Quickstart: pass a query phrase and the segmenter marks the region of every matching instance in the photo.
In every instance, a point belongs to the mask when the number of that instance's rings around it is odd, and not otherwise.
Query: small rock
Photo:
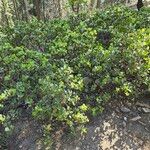
[[[123,121],[123,124],[122,124],[124,128],[126,127],[126,123],[127,122]]]
[[[149,108],[150,110],[150,105],[143,103],[139,103],[138,101],[135,105],[142,107]]]
[[[96,140],[95,139],[94,135],[92,138],[91,136],[92,141]]]
[[[135,111],[138,109],[134,106],[132,106],[132,110]]]
[[[142,146],[144,142],[145,141],[139,140],[138,141],[139,145],[141,145]]]
[[[117,108],[116,107],[116,112],[119,113],[120,113],[119,109]]]
[[[123,121],[127,121],[127,117],[122,118],[125,120]]]
[[[140,106],[138,109],[138,111],[140,111],[141,113],[142,110]]]
[[[127,103],[127,104],[130,108],[132,105],[132,103]]]
[[[146,113],[150,113],[150,109],[148,108],[142,108],[143,112]]]
[[[130,109],[126,107],[121,107],[121,111],[124,113],[126,113],[130,112]]]
[[[145,130],[149,132],[149,129],[145,127]]]
[[[98,133],[100,132],[100,127],[96,127],[95,131],[93,132]]]
[[[138,121],[141,125],[146,126],[146,124],[140,121]]]
[[[89,149],[90,147],[88,144],[86,148]]]
[[[135,117],[129,120],[134,121],[136,121],[142,118],[140,116],[136,116],[138,117]]]

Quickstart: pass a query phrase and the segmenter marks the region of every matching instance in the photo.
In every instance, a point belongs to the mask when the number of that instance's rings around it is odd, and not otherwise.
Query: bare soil
[[[52,148],[48,147],[43,147],[42,142],[42,133],[40,125],[35,121],[31,118],[26,117],[19,121],[15,123],[15,129],[13,134],[8,141],[9,145],[8,150],[52,150],[50,149],[59,150],[150,150],[150,112],[144,112],[143,107],[149,110],[150,106],[150,99],[146,98],[139,103],[141,104],[131,104],[129,103],[123,104],[116,101],[109,103],[102,114],[100,116],[96,117],[92,120],[90,122],[87,126],[88,132],[84,137],[79,135],[73,138],[72,138],[65,133],[61,133],[61,138],[56,142],[54,138],[54,140],[56,145]]]

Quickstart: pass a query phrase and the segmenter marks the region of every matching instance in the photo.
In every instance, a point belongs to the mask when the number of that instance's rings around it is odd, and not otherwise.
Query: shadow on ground
[[[141,110],[144,108],[134,105],[136,106],[131,106],[131,103],[126,106],[125,106],[118,104],[114,104],[114,106],[108,106],[105,110],[102,115],[94,119],[92,123],[91,123],[87,126],[88,130],[87,136],[83,137],[79,137],[77,138],[73,141],[67,140],[67,139],[63,141],[63,145],[62,150],[150,150],[150,113],[146,113]],[[149,107],[149,105],[146,106]]]
[[[150,99],[147,99],[146,101],[139,104],[132,105],[129,103],[125,105],[114,102],[107,106],[104,112],[100,116],[93,119],[87,126],[88,131],[85,136],[78,136],[73,139],[70,138],[64,133],[59,143],[58,147],[52,148],[55,150],[150,150],[150,111],[149,113],[150,107]],[[15,130],[13,135],[10,139],[9,146],[8,150],[52,150],[48,146],[47,148],[43,148],[40,142],[41,137],[42,133],[40,126],[36,122],[31,119],[26,118],[26,119],[18,121],[15,125]]]

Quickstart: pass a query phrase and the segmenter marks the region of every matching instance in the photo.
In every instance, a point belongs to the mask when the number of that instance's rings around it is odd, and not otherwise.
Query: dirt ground
[[[63,142],[64,144],[62,150],[150,150],[150,114],[148,113],[144,113],[140,111],[141,107],[123,106],[120,107],[115,104],[114,106],[110,106],[107,108],[105,110],[99,117],[94,119],[88,126],[88,132],[86,136],[84,137],[79,137],[74,141],[67,142]],[[123,112],[122,113],[121,108],[130,108],[129,112]]]
[[[99,116],[94,118],[87,126],[88,131],[85,136],[76,136],[76,138],[69,138],[64,132],[62,137],[57,146],[52,149],[57,150],[150,150],[150,100],[149,98],[139,103],[133,104],[135,105],[129,103],[125,104],[118,103],[117,101],[112,102],[106,107],[104,112]],[[9,145],[8,150],[51,150],[50,146],[44,149],[40,141],[42,137],[42,132],[40,126],[32,119],[25,118],[19,121],[15,125],[15,129],[12,137],[10,137]]]

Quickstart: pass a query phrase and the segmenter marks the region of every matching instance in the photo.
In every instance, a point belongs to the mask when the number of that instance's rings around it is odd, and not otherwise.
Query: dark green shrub
[[[18,47],[14,48],[9,44],[7,43],[0,47],[1,57],[0,56],[1,68],[1,92],[0,99],[2,102],[4,109],[1,110],[8,113],[3,115],[9,115],[14,117],[11,110],[17,111],[17,107],[20,103],[24,102],[29,104],[29,107],[33,110],[32,115],[40,120],[47,120],[49,124],[53,120],[66,122],[72,128],[74,123],[84,123],[88,121],[86,116],[84,110],[79,108],[84,104],[80,100],[80,94],[83,88],[82,78],[79,74],[78,76],[73,75],[73,70],[66,64],[65,64],[63,60],[60,60],[60,63],[54,63],[49,60],[52,58],[45,54],[27,49],[22,47]],[[1,115],[1,121],[4,121],[5,117]]]
[[[37,117],[38,119],[45,120],[53,120],[66,122],[70,127],[73,127],[74,123],[78,123],[78,124],[87,122],[88,120],[84,113],[84,110],[80,109],[80,108],[83,104],[83,103],[80,99],[80,95],[78,95],[82,92],[83,86],[83,84],[81,76],[76,76],[72,75],[73,71],[67,64],[65,64],[60,68],[55,72],[52,72],[52,74],[47,76],[43,79],[40,79],[39,82],[41,90],[41,99],[37,104],[33,112],[33,116]]]
[[[44,77],[46,72],[47,73],[49,69],[50,71],[50,66],[49,61],[47,56],[41,53],[26,49],[27,48],[19,47],[13,48],[10,44],[6,43],[0,46],[1,57],[0,55],[1,69],[1,76],[0,89],[2,93],[0,98],[1,100],[5,99],[6,105],[6,109],[11,109],[16,108],[18,104],[24,101],[25,101],[32,104],[33,101],[37,100],[38,94],[39,93],[38,80],[40,77]],[[12,92],[13,90],[13,94],[9,94],[11,90]]]

